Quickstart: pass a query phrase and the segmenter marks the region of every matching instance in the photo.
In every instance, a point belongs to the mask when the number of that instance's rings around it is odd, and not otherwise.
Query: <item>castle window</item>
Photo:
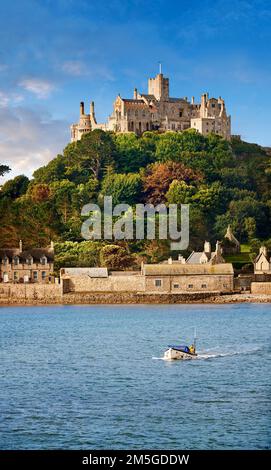
[[[42,271],[42,280],[45,280],[46,278],[46,271]]]
[[[14,272],[13,277],[15,282],[16,281],[18,280],[18,272]]]
[[[179,288],[179,284],[175,284],[174,283],[173,288]]]
[[[46,265],[47,263],[47,259],[44,255],[40,260],[40,261],[42,265]]]
[[[13,259],[14,265],[19,265],[19,257],[17,256],[16,255]]]
[[[188,288],[190,289],[193,288],[193,284],[188,284]]]
[[[3,264],[6,265],[8,264],[8,258],[6,255],[3,259]]]
[[[162,280],[160,279],[155,279],[155,287],[161,287],[162,285]]]
[[[201,287],[202,288],[207,288],[207,285],[206,284],[202,284]]]
[[[179,115],[179,117],[182,117],[183,116],[183,112],[184,111],[180,110]]]
[[[37,281],[38,279],[38,272],[36,271],[33,272],[33,277],[34,281]]]
[[[212,103],[212,108],[215,108],[216,106],[216,104],[214,103]]]

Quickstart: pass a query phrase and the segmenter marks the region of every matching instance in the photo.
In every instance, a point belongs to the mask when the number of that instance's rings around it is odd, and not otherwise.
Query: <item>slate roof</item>
[[[0,249],[0,260],[2,260],[6,257],[8,258],[10,262],[16,256],[18,256],[20,261],[24,263],[29,257],[32,257],[34,263],[37,262],[39,263],[41,258],[46,255],[47,260],[49,263],[54,261],[54,252],[48,248],[35,248],[27,250],[22,250],[24,251],[20,252],[19,248],[3,248],[5,249]]]
[[[192,252],[189,256],[186,261],[186,263],[191,264],[200,264],[200,259],[203,254],[204,253],[207,257],[209,261],[215,254],[215,252],[210,253],[204,252]]]
[[[169,275],[215,275],[226,274],[233,275],[234,273],[233,267],[231,263],[223,263],[214,265],[208,264],[175,264],[171,265],[161,264],[147,264],[143,266],[143,272],[146,276]]]
[[[104,278],[108,277],[108,270],[107,268],[95,267],[81,267],[83,268],[77,267],[70,267],[66,268],[62,268],[66,275],[76,275],[74,276],[86,275],[92,278]]]

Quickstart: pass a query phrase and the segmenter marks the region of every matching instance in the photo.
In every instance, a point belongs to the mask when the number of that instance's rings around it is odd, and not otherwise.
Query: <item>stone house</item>
[[[217,240],[215,252],[211,250],[211,243],[207,241],[205,241],[203,251],[201,252],[197,252],[193,251],[187,259],[186,262],[188,264],[213,264],[211,265],[225,263],[225,259],[223,258],[222,253],[221,243]]]
[[[267,247],[263,246],[259,249],[259,253],[255,259],[254,262],[254,274],[256,275],[263,274],[267,274],[271,275],[271,259],[268,255]]]
[[[35,248],[27,250],[22,249],[24,248],[21,240],[18,248],[8,248],[0,249],[0,282],[9,283],[49,283],[53,278],[52,274],[54,269],[54,247],[52,241],[50,246],[46,248]]]
[[[224,236],[223,245],[223,249],[224,253],[229,254],[240,253],[241,249],[241,247],[240,243],[237,239],[233,233],[231,226],[232,225],[228,225],[226,232]]]
[[[173,293],[202,292],[233,292],[233,283],[234,273],[232,264],[226,263],[212,265],[207,263],[203,264],[181,264],[166,265],[164,264],[144,265],[142,274],[145,276],[145,292]]]
[[[113,111],[106,123],[97,123],[95,115],[94,102],[91,102],[89,114],[84,111],[84,102],[80,102],[80,115],[79,122],[71,126],[71,143],[81,139],[82,135],[95,129],[99,129],[125,133],[128,132],[134,132],[139,135],[146,131],[154,130],[165,131],[182,131],[186,129],[193,128],[204,135],[211,133],[215,133],[226,139],[230,139],[231,135],[231,117],[227,114],[224,100],[221,97],[217,98],[209,98],[208,92],[203,94],[199,103],[196,104],[193,96],[190,102],[187,97],[179,98],[170,97],[169,90],[169,79],[164,77],[161,72],[153,78],[149,78],[148,83],[148,94],[140,93],[135,87],[133,98],[122,98],[119,94],[113,104]]]
[[[142,264],[141,272],[136,271],[116,272],[110,273],[100,270],[105,268],[72,268],[63,268],[60,273],[65,293],[70,292],[79,292],[83,293],[92,292],[119,292],[162,293],[191,293],[200,292],[207,293],[232,292],[234,273],[232,264],[228,263],[212,264],[187,264],[179,262],[170,264]],[[88,270],[93,269],[92,273]]]

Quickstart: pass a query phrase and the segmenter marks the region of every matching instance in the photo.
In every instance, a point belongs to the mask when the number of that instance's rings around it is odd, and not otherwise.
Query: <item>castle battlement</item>
[[[153,78],[149,78],[148,83],[148,94],[140,93],[135,87],[134,91],[133,98],[122,98],[119,94],[113,104],[113,111],[106,123],[97,123],[95,115],[94,102],[91,102],[89,114],[85,114],[83,101],[80,104],[80,112],[79,123],[71,125],[71,141],[73,142],[81,139],[83,134],[95,129],[100,129],[126,133],[129,132],[134,132],[138,134],[151,130],[168,131],[182,131],[186,129],[193,128],[202,134],[214,133],[221,136],[226,139],[230,139],[231,135],[231,117],[227,114],[224,100],[221,97],[217,98],[209,97],[208,93],[202,94],[200,103],[196,103],[193,96],[190,102],[187,97],[181,98],[174,98],[169,96],[169,78],[165,78],[161,72]]]

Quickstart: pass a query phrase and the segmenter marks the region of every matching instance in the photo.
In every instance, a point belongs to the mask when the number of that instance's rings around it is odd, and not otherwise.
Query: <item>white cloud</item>
[[[77,77],[82,76],[87,76],[93,79],[98,79],[96,78],[102,79],[113,82],[114,78],[112,73],[107,66],[97,63],[92,59],[90,64],[77,60],[72,60],[64,62],[61,67],[62,71],[69,75]]]
[[[0,91],[0,108],[5,107],[8,105],[9,101],[9,96],[5,93]]]
[[[42,79],[33,78],[29,78],[21,81],[19,84],[22,88],[28,91],[33,93],[35,95],[40,99],[44,99],[46,98],[54,91],[55,87],[52,83],[46,80]]]
[[[21,95],[17,93],[11,92],[11,93],[0,91],[0,108],[6,108],[7,106],[16,104],[21,103],[24,99],[25,98]]]
[[[70,75],[77,76],[81,76],[85,74],[86,72],[84,65],[81,61],[67,61],[63,64],[62,69],[62,70]]]
[[[30,177],[35,169],[46,164],[59,153],[61,153],[63,149],[69,140],[69,135],[68,131],[69,127],[67,122],[53,119],[51,115],[44,111],[39,113],[28,108],[19,106],[11,108],[0,108],[0,120],[1,124],[0,131],[0,164],[6,164],[13,170],[5,176],[5,180],[9,179],[19,174],[25,174]],[[0,184],[3,184],[4,179],[0,177]]]

